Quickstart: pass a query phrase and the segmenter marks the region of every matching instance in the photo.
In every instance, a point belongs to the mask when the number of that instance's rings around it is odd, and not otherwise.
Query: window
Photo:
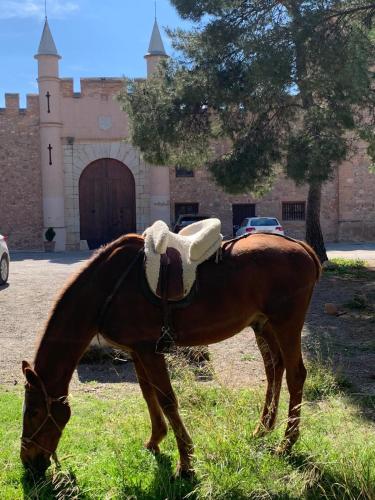
[[[256,227],[276,226],[279,226],[279,222],[274,218],[264,218],[258,217],[260,218],[252,219],[250,221],[250,225]]]
[[[282,202],[282,219],[288,221],[301,220],[305,220],[305,207],[306,203],[304,202]]]
[[[175,220],[177,220],[180,215],[187,214],[197,214],[199,210],[199,204],[197,203],[175,203]]]
[[[175,169],[176,178],[177,177],[194,177],[194,171],[181,167],[176,166]]]
[[[232,206],[233,226],[238,226],[243,222],[245,218],[255,217],[256,213],[256,205],[254,204],[233,204]]]

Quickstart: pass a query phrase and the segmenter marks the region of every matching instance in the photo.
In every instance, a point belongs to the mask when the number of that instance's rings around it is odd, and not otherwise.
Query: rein
[[[57,458],[56,451],[52,451],[44,447],[39,443],[34,439],[44,427],[50,418],[53,423],[59,432],[59,436],[61,436],[63,431],[57,422],[53,415],[51,411],[51,407],[52,403],[60,401],[67,398],[67,396],[61,396],[57,398],[53,398],[49,396],[44,385],[43,381],[39,378],[43,394],[45,399],[45,403],[47,412],[45,417],[43,421],[30,437],[21,436],[21,441],[22,445],[26,445],[32,444],[36,446],[43,451],[51,455],[56,464],[59,463]]]
[[[139,249],[127,268],[117,281],[111,293],[107,298],[104,303],[100,311],[98,319],[98,327],[99,331],[101,330],[105,316],[112,301],[115,296],[132,269],[137,262],[140,256],[144,254],[144,249],[143,247]]]

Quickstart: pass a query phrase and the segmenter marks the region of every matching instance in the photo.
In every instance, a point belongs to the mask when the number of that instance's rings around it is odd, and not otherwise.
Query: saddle
[[[196,280],[196,272],[198,265],[208,259],[221,247],[222,237],[220,233],[221,223],[219,219],[212,218],[196,222],[184,228],[177,234],[170,231],[166,223],[158,221],[144,231],[143,235],[145,240],[144,248],[145,252],[145,261],[144,266],[146,278],[149,286],[153,293],[164,301],[179,301],[186,297],[190,292]]]

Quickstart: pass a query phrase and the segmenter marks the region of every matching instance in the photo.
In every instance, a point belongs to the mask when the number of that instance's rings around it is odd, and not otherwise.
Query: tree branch
[[[343,17],[360,12],[364,12],[373,10],[375,16],[375,3],[371,3],[371,4],[364,6],[353,7],[353,8],[343,10],[334,12],[330,15],[323,19],[328,20],[337,17]]]

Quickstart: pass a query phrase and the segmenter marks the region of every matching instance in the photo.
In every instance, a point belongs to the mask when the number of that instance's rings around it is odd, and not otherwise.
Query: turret
[[[61,140],[62,121],[61,116],[59,66],[59,56],[46,18],[38,52],[35,56],[38,62],[38,75],[40,118],[41,157],[43,198],[44,231],[49,227],[53,227],[56,233],[56,250],[65,250],[66,234],[64,212],[64,178],[62,160],[63,160]]]
[[[170,192],[169,167],[160,167],[152,166],[150,175],[151,179],[150,214],[150,219],[151,223],[157,220],[162,220],[168,224],[170,224],[171,213],[170,212]],[[148,79],[155,71],[160,61],[168,56],[165,51],[158,26],[157,21],[155,16],[155,20],[149,46],[148,52],[145,56],[147,63],[147,73]]]
[[[153,29],[147,54],[144,56],[147,62],[147,77],[151,76],[155,71],[159,63],[163,58],[167,58],[168,56],[165,51],[162,39],[160,33],[156,18],[155,19]]]

